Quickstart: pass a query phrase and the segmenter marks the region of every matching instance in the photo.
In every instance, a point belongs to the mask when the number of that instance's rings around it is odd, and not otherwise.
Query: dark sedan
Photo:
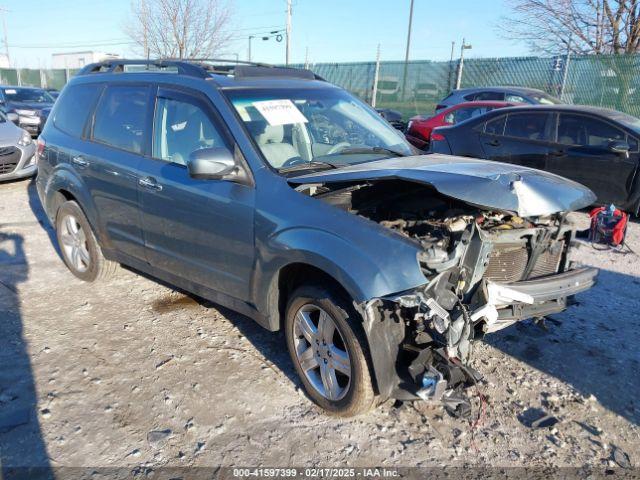
[[[18,118],[17,124],[35,137],[41,132],[55,100],[46,90],[34,87],[0,86],[0,104],[6,112],[16,114]]]
[[[613,203],[630,212],[638,213],[640,206],[640,181],[638,177],[640,126],[640,119],[617,111],[593,107],[561,105],[545,106],[541,105],[500,109],[450,127],[440,127],[434,130],[431,137],[431,152],[481,158],[522,165],[554,173],[585,185],[596,193],[599,203]]]

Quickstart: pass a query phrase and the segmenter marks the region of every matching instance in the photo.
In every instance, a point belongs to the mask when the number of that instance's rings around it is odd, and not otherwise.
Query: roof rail
[[[229,59],[209,58],[177,59],[173,57],[164,59],[146,60],[110,59],[87,65],[79,71],[76,75],[85,75],[95,73],[124,73],[126,66],[142,66],[149,70],[153,67],[159,70],[164,70],[168,68],[175,68],[179,74],[202,78],[208,78],[210,74],[232,75],[237,78],[256,77],[290,77],[308,79],[325,80],[309,70],[276,66],[269,64]],[[219,65],[221,63],[230,65]]]
[[[166,60],[162,59],[154,60],[137,60],[115,59],[110,59],[105,61],[89,64],[80,70],[76,75],[84,75],[94,73],[121,73],[125,71],[125,66],[129,65],[134,66],[139,66],[154,67],[161,70],[173,67],[175,67],[180,74],[202,78],[206,78],[210,75],[203,66],[183,60]]]

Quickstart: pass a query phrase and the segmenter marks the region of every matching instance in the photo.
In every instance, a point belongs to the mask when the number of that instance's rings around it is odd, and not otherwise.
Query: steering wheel
[[[309,163],[301,157],[300,156],[296,156],[291,158],[290,158],[283,163],[281,168],[284,168],[300,164],[307,163]]]
[[[348,142],[342,141],[333,146],[327,151],[325,155],[329,155],[337,153],[343,149],[347,147],[350,147],[352,145]]]

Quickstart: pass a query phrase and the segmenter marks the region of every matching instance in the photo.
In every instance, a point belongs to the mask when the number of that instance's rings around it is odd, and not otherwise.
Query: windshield
[[[372,109],[343,90],[332,88],[320,89],[305,89],[231,90],[226,93],[268,163],[277,170],[327,167],[357,163],[395,156],[411,155],[413,151],[400,132],[392,127]]]
[[[548,105],[561,104],[562,102],[558,99],[549,95],[545,94],[541,94],[537,95],[532,95],[532,98],[539,104]]]
[[[4,94],[7,101],[14,102],[41,103],[53,103],[54,100],[49,93],[44,90],[27,88],[4,88]]]

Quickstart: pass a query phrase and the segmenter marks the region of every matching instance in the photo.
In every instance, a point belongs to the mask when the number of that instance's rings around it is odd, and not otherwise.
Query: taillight
[[[45,149],[46,143],[40,136],[37,140],[37,155],[39,156],[43,154]]]
[[[432,132],[430,139],[432,141],[443,141],[445,140],[445,136],[441,134],[436,132]]]

